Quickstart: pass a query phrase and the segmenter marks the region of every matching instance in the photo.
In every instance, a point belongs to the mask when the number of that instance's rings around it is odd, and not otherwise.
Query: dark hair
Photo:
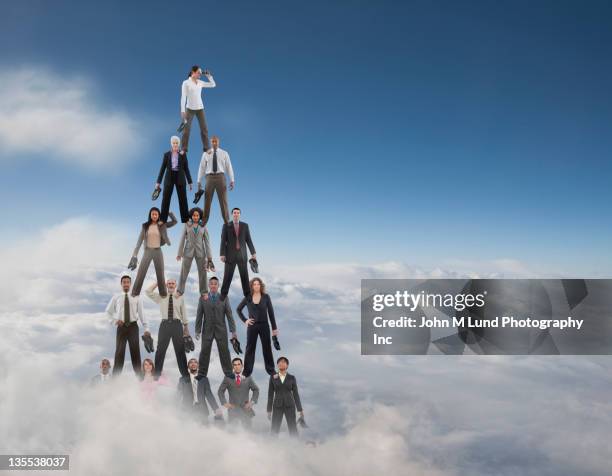
[[[190,78],[192,74],[192,73],[196,72],[201,68],[197,65],[193,65],[195,66],[192,66],[190,72],[188,74],[188,78]]]
[[[120,282],[121,282],[125,279],[127,279],[131,281],[131,277],[128,275],[123,275],[122,277],[121,275]]]
[[[266,289],[265,285],[262,280],[258,277],[255,277],[250,280],[249,285],[251,297],[253,293],[253,285],[255,281],[259,282],[260,286],[260,292],[262,295],[266,294]]]
[[[215,280],[213,281],[217,281],[218,283],[219,279],[217,277],[213,276],[209,279],[209,282]]]
[[[287,365],[289,365],[289,361],[286,357],[282,356],[277,359],[277,364],[281,362],[279,361],[285,361]]]
[[[189,217],[192,218],[194,213],[197,211],[199,214],[200,220],[203,218],[203,214],[202,210],[198,207],[193,207],[193,208],[189,210]]]
[[[146,232],[152,223],[151,215],[153,211],[157,211],[160,217],[158,220],[158,223],[161,223],[161,211],[156,207],[152,207],[149,211],[147,221],[142,225]]]
[[[234,210],[237,210],[241,212],[241,209],[237,207],[234,207],[232,210],[232,214]]]
[[[243,362],[241,358],[237,357],[236,356],[233,360],[232,358],[232,363],[233,365],[235,361],[239,361],[242,365]]]

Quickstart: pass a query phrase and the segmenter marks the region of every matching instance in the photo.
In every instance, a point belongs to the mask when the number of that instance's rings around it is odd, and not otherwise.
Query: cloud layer
[[[86,386],[102,357],[112,357],[114,336],[102,313],[105,303],[116,289],[136,237],[112,224],[77,217],[47,230],[40,238],[5,244],[0,260],[8,265],[3,271],[0,324],[0,451],[9,452],[69,452],[74,474],[168,474],[213,471],[220,474],[285,472],[296,476],[338,474],[368,475],[382,473],[426,475],[608,475],[611,462],[607,444],[612,436],[611,365],[606,357],[361,356],[359,344],[359,277],[452,276],[450,271],[416,269],[402,263],[384,263],[374,266],[334,264],[297,268],[270,267],[270,275],[264,275],[277,311],[282,346],[298,379],[310,430],[303,431],[299,441],[290,441],[284,432],[279,440],[270,440],[263,402],[266,396],[266,378],[258,351],[254,377],[263,390],[252,435],[199,427],[177,412],[174,386],[178,376],[174,354],[169,350],[164,371],[173,385],[161,392],[154,404],[144,404],[127,364],[123,379],[107,390],[95,391]],[[209,374],[214,390],[222,379],[215,348]],[[191,279],[187,297],[192,332],[197,284]],[[144,299],[145,309],[150,318],[155,339],[160,315],[153,304]],[[173,248],[164,250],[170,274],[177,274]],[[306,439],[318,442],[315,448],[304,446]],[[244,346],[245,330],[239,325],[239,336]],[[97,232],[102,225],[107,232],[102,240]],[[230,296],[234,309],[238,296]]]
[[[29,156],[55,160],[89,169],[99,169],[111,167],[131,154],[137,153],[141,145],[140,125],[127,113],[103,107],[93,79],[76,77],[66,78],[52,71],[22,68],[17,70],[0,72],[0,158],[9,159],[17,154],[21,158]],[[127,149],[124,144],[131,144]],[[116,154],[119,149],[123,154]]]

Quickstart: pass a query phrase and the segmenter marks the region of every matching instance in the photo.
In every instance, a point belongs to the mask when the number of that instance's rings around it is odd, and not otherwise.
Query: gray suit
[[[251,417],[242,406],[249,401],[249,391],[252,390],[252,394],[251,401],[256,404],[259,396],[259,389],[251,377],[246,377],[242,376],[240,385],[237,385],[236,378],[225,376],[218,390],[218,395],[221,406],[228,402],[225,397],[225,391],[227,390],[229,394],[229,403],[236,407],[228,409],[228,419],[229,423],[233,423],[242,422],[243,427],[251,428]]]
[[[211,294],[207,300],[200,298],[197,310],[195,329],[196,335],[202,334],[202,339],[201,350],[199,358],[199,374],[207,376],[213,340],[216,340],[220,360],[223,372],[227,376],[232,376],[232,371],[231,358],[228,343],[228,338],[226,322],[226,317],[229,324],[230,332],[235,333],[236,329],[235,322],[233,317],[230,303],[228,297],[223,301],[220,300],[220,296]]]
[[[178,256],[182,257],[182,266],[177,291],[183,294],[186,281],[194,258],[195,258],[198,271],[199,283],[199,290],[200,294],[208,292],[207,279],[207,274],[208,262],[212,260],[212,255],[208,233],[205,227],[199,224],[196,234],[193,222],[190,220],[185,225],[181,237],[178,250]]]

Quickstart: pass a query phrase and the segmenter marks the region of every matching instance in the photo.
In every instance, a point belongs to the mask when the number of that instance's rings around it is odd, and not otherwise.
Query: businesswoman
[[[164,153],[161,166],[155,186],[158,190],[161,186],[162,179],[164,179],[161,212],[161,220],[166,222],[168,217],[171,199],[174,188],[176,188],[179,202],[179,207],[182,223],[186,223],[189,219],[189,215],[186,189],[187,183],[191,192],[192,188],[192,182],[186,153],[179,150],[180,144],[180,139],[176,136],[171,136],[171,149]]]
[[[253,370],[257,340],[259,336],[261,342],[266,372],[270,375],[275,374],[275,368],[271,343],[270,324],[272,328],[272,335],[277,336],[279,332],[276,323],[274,311],[270,297],[265,291],[265,286],[260,278],[254,278],[250,280],[250,293],[242,300],[237,309],[240,319],[244,322],[247,327],[247,340],[245,354],[245,360],[243,373],[246,377],[250,376]],[[243,310],[247,306],[249,318],[244,315]]]
[[[136,269],[138,261],[137,257],[141,246],[144,242],[144,253],[137,272],[132,289],[132,296],[137,296],[139,295],[151,261],[153,261],[155,269],[160,296],[164,297],[167,295],[165,279],[163,254],[161,248],[164,245],[170,245],[170,241],[167,233],[167,228],[174,226],[177,222],[174,214],[170,212],[171,221],[164,223],[160,218],[160,211],[157,207],[152,207],[149,212],[148,219],[142,226],[138,240],[131,259],[128,268],[132,270]]]
[[[208,231],[201,221],[202,211],[196,207],[190,211],[191,218],[184,226],[178,249],[177,261],[182,260],[181,271],[177,290],[181,296],[184,292],[186,282],[192,263],[193,259],[195,259],[198,272],[199,282],[199,291],[200,295],[208,293],[207,278],[207,271],[214,267]]]

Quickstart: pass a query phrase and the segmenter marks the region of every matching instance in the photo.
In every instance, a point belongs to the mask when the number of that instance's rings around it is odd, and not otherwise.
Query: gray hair
[[[170,138],[170,143],[171,145],[174,140],[178,141],[178,142],[180,146],[181,140],[178,136],[174,135]]]

